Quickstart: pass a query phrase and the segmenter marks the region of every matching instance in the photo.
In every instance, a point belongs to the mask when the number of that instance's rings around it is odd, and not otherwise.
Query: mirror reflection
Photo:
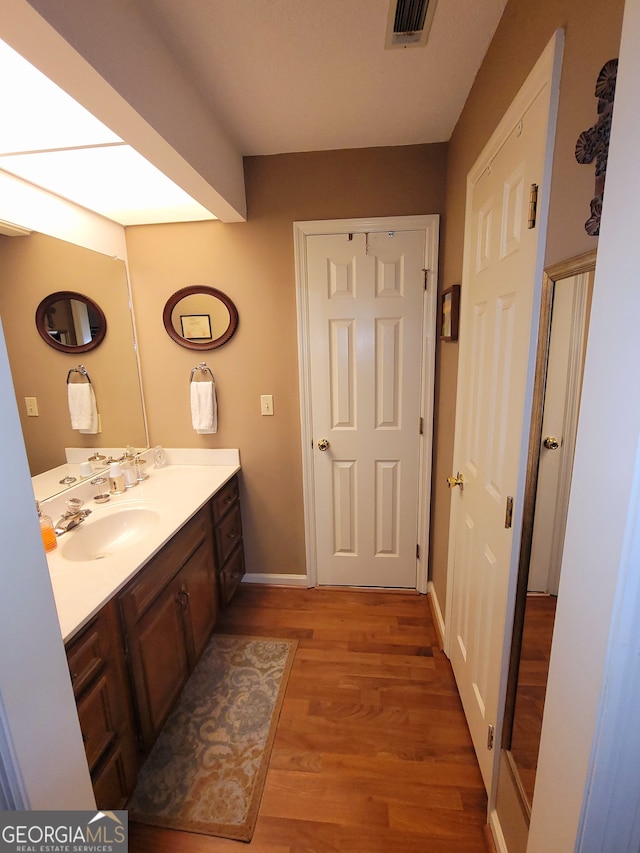
[[[227,342],[235,333],[238,323],[238,313],[234,304],[228,296],[217,289],[205,286],[194,285],[177,291],[166,303],[163,314],[163,322],[169,336],[183,347],[206,350],[217,348]]]
[[[595,264],[595,251],[550,268],[545,274],[536,375],[523,530],[511,671],[514,677],[510,686],[505,729],[511,732],[507,747],[529,809],[533,799],[551,649],[567,518]]]
[[[148,446],[125,265],[123,261],[38,233],[18,237],[0,236],[0,312],[27,454],[32,478],[66,464],[65,448],[80,448],[82,459],[87,459],[99,448],[125,448],[128,444],[141,449]],[[86,303],[98,305],[108,324],[108,332],[98,347],[79,356],[79,348],[66,344],[54,348],[45,342],[34,321],[37,306],[61,292],[80,294]],[[66,376],[82,362],[92,380],[99,415],[98,432],[90,433],[72,428]],[[63,490],[66,486],[57,482],[63,477],[51,477],[46,494],[38,494],[41,499]],[[60,301],[54,299],[53,306],[60,311]],[[87,311],[88,320],[92,323],[91,313]]]
[[[105,337],[107,324],[105,315],[99,305],[86,295],[70,291],[61,291],[50,294],[41,301],[36,310],[36,326],[39,333],[46,343],[56,349],[66,352],[83,353],[97,347]]]

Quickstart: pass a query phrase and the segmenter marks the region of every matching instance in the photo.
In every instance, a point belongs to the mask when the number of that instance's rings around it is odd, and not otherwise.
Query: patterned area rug
[[[256,822],[277,723],[288,677],[297,645],[296,641],[273,640],[214,634],[182,693],[178,705],[171,715],[140,772],[136,789],[128,805],[130,820],[180,830],[220,836],[243,841],[251,839]]]

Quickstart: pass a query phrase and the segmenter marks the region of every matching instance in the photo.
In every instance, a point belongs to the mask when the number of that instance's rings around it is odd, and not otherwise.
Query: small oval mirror
[[[170,337],[180,345],[193,350],[210,350],[221,346],[232,337],[238,326],[238,312],[232,300],[223,292],[208,286],[193,285],[179,290],[171,296],[164,307],[163,320],[165,328]]]
[[[89,351],[97,347],[105,337],[107,325],[105,316],[98,304],[85,295],[72,291],[59,291],[49,295],[42,300],[36,310],[36,326],[39,333],[48,345],[60,351],[77,354]]]

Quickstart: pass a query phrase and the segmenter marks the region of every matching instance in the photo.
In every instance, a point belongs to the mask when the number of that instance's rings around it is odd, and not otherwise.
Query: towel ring
[[[66,384],[75,384],[71,382],[73,374],[79,374],[81,377],[76,384],[81,383],[92,384],[89,375],[84,366],[81,363],[78,367],[70,369],[67,376]]]
[[[209,381],[209,379],[206,374],[208,373],[211,381],[215,381],[213,374],[209,367],[203,361],[200,364],[191,369],[190,382]]]

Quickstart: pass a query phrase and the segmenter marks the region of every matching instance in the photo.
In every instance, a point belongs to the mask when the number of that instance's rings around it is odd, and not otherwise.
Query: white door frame
[[[422,593],[427,593],[427,580],[432,461],[437,300],[437,273],[439,230],[439,215],[425,215],[293,222],[295,250],[301,432],[303,487],[306,553],[306,571],[307,587],[317,586],[315,510],[314,455],[312,451],[311,386],[308,284],[307,275],[306,237],[313,235],[367,233],[378,231],[395,231],[420,230],[425,232],[425,267],[428,271],[424,304],[424,329],[421,359],[421,416],[423,420],[423,432],[420,443],[420,471],[418,505],[418,541],[420,557],[417,561],[417,590]]]

